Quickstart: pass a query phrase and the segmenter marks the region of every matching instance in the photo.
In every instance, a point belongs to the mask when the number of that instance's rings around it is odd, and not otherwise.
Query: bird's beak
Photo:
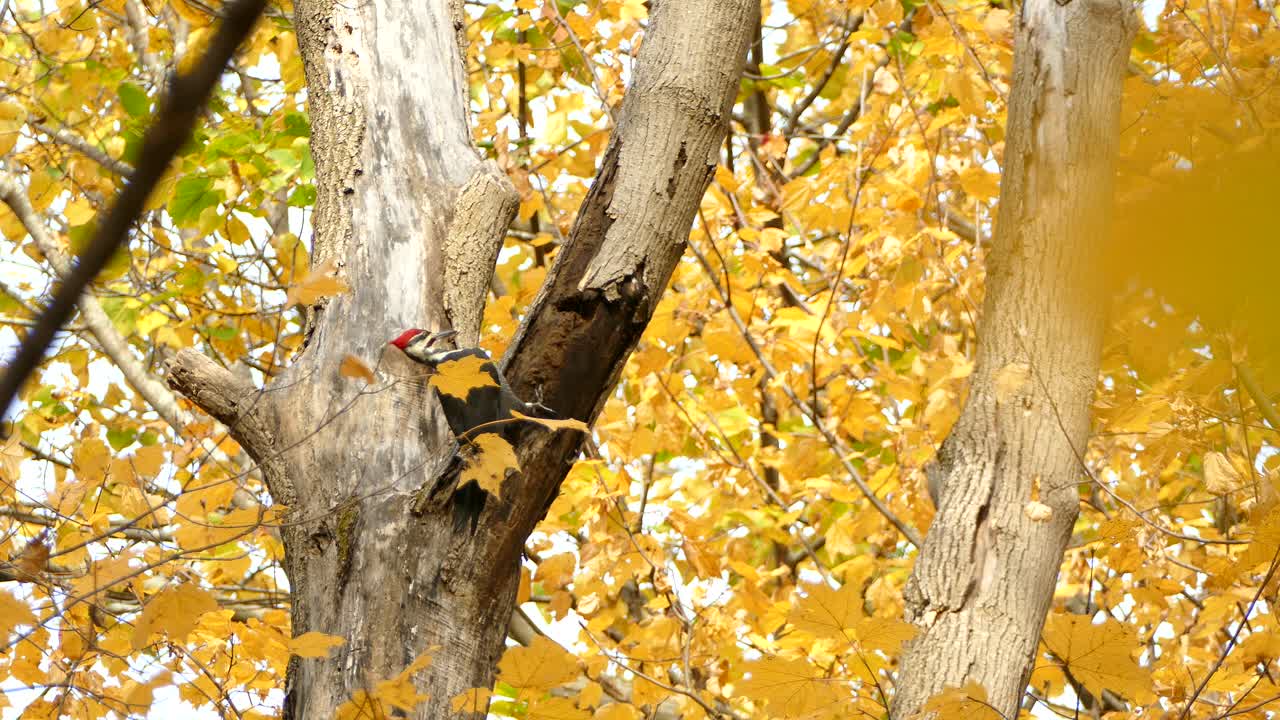
[[[457,334],[456,330],[451,329],[432,334],[429,339],[429,344],[433,345],[440,341],[451,338]]]

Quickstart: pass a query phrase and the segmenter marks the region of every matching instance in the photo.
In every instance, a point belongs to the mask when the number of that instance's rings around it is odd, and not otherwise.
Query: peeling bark
[[[432,697],[413,717],[450,718],[449,699],[472,687],[489,687],[514,605],[521,551],[579,450],[580,433],[524,428],[517,449],[523,472],[507,480],[502,499],[489,498],[475,528],[455,529],[448,504],[414,513],[415,497],[449,462],[453,444],[436,402],[425,402],[422,369],[385,345],[399,328],[455,328],[467,345],[476,339],[495,259],[517,201],[505,177],[475,152],[466,123],[460,1],[343,3],[332,0],[297,0],[296,28],[307,72],[318,196],[314,217],[316,261],[333,259],[352,290],[310,309],[307,347],[294,364],[262,392],[236,383],[232,376],[196,352],[181,353],[171,367],[170,383],[225,424],[262,466],[274,499],[289,506],[282,532],[293,599],[293,632],[321,631],[348,640],[331,658],[293,662],[288,681],[285,718],[330,717],[355,692],[396,674],[427,648],[440,646],[418,686]],[[714,169],[749,38],[752,0],[694,0],[657,4],[602,168],[505,361],[507,377],[523,397],[540,396],[559,416],[591,421],[604,403],[679,260],[694,213]],[[370,384],[341,377],[337,367],[348,353],[377,366],[378,382]]]
[[[989,266],[976,367],[967,404],[930,473],[941,479],[940,506],[905,592],[908,618],[922,630],[903,656],[892,718],[912,718],[932,695],[973,678],[985,687],[991,705],[1005,717],[1016,717],[1078,507],[1079,458],[1089,435],[1089,410],[1097,376],[1104,321],[1099,260],[1109,222],[1123,75],[1135,24],[1124,0],[1029,0],[1023,4],[1017,34],[1000,209]],[[1023,510],[1034,498],[1053,509],[1049,520],[1035,521]]]

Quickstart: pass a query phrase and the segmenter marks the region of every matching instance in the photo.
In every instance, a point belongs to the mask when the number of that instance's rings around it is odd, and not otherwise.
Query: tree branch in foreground
[[[147,200],[174,157],[189,137],[207,99],[240,42],[247,37],[266,4],[264,0],[240,0],[227,8],[224,19],[201,62],[191,73],[175,77],[159,111],[145,135],[140,162],[110,210],[102,220],[84,253],[22,344],[0,381],[0,415],[7,410],[21,387],[36,368],[57,331],[69,318],[81,295],[127,238],[129,229],[141,213]]]
[[[124,337],[117,331],[96,297],[91,292],[83,292],[76,300],[85,326],[97,341],[103,353],[109,357],[121,371],[127,381],[157,412],[179,434],[190,421],[189,415],[179,406],[177,398],[143,366],[142,362],[132,354]],[[23,188],[14,176],[0,172],[0,200],[12,210],[54,270],[56,277],[65,280],[75,270],[72,262],[42,225]]]

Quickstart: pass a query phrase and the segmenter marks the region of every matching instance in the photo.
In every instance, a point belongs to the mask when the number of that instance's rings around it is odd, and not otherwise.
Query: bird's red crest
[[[394,339],[388,343],[403,351],[410,342],[419,335],[426,331],[418,328],[412,328],[404,331]]]

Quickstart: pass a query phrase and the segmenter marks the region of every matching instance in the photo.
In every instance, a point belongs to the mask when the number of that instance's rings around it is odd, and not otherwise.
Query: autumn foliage
[[[350,699],[341,718],[379,718],[427,701],[515,718],[631,720],[643,717],[826,718],[887,715],[900,648],[915,632],[902,618],[902,590],[933,514],[923,471],[963,407],[998,196],[1016,6],[965,0],[769,0],[734,112],[730,138],[688,238],[688,251],[579,459],[527,548],[519,599],[528,622],[499,664],[496,685],[452,698],[424,698],[412,683],[429,654]],[[204,123],[155,194],[133,237],[92,290],[10,418],[0,448],[0,708],[30,718],[162,717],[192,709],[245,720],[278,716],[287,665],[335,651],[345,638],[292,633],[278,527],[300,519],[270,498],[252,464],[223,428],[162,386],[166,358],[190,347],[263,384],[301,348],[308,304],[348,290],[330,265],[311,266],[308,241],[315,190],[304,77],[287,0],[274,4],[225,79]],[[1149,7],[1131,56],[1121,140],[1118,246],[1142,248],[1101,269],[1117,287],[1089,446],[1078,448],[1080,513],[1022,706],[1024,715],[1261,718],[1280,707],[1275,572],[1280,552],[1279,366],[1269,358],[1275,324],[1256,239],[1276,164],[1260,171],[1255,158],[1276,156],[1278,16],[1264,3],[1194,0]],[[198,58],[218,5],[188,0],[33,3],[8,1],[0,73],[0,340],[12,347],[129,173],[167,73]],[[649,15],[642,0],[508,0],[467,5],[473,137],[510,177],[521,198],[486,309],[482,346],[500,356],[572,224],[604,148]],[[482,434],[462,476],[495,495],[518,466],[506,440]],[[936,696],[929,707],[943,718],[997,717],[974,682]],[[461,396],[488,376],[463,367],[405,381]],[[1162,209],[1198,199],[1205,209],[1165,253]],[[388,379],[379,358],[349,358],[341,374],[373,391]],[[1002,382],[1036,383],[1036,367],[1011,367]],[[1225,286],[1243,300],[1218,303]]]

